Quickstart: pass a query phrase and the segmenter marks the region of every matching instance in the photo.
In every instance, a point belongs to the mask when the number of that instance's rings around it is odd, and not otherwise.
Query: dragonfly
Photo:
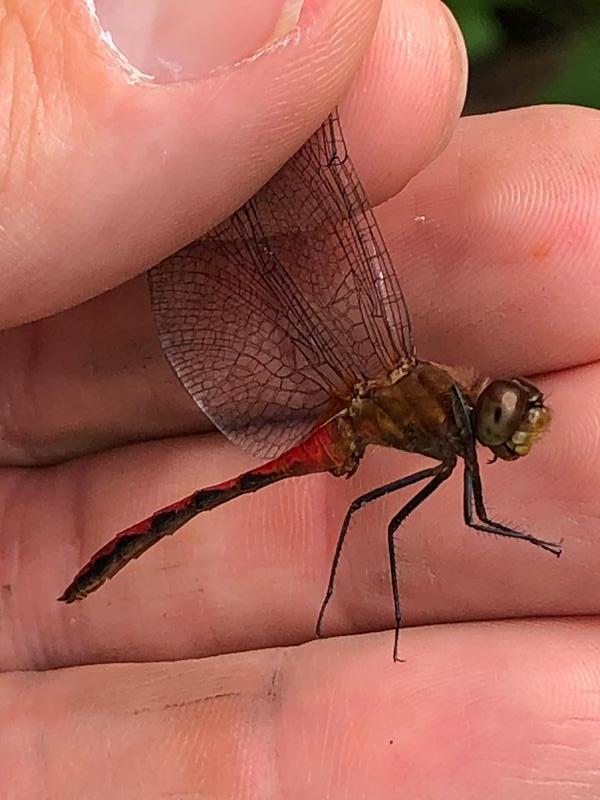
[[[460,460],[463,465],[463,518],[468,528],[527,542],[559,557],[562,546],[492,520],[485,509],[477,446],[488,448],[494,459],[513,461],[527,455],[549,426],[551,413],[539,388],[521,377],[488,378],[467,367],[450,367],[417,358],[409,314],[400,283],[363,187],[348,154],[337,110],[333,112],[310,138],[257,193],[224,222],[147,272],[152,305],[162,349],[184,388],[222,433],[267,462],[225,482],[199,489],[120,532],[90,558],[59,599],[69,604],[94,592],[132,560],[201,513],[285,479],[321,472],[348,478],[354,474],[366,449],[375,445],[429,456],[431,465],[362,494],[351,503],[341,525],[325,593],[317,619],[316,634],[322,636],[325,611],[333,594],[336,572],[353,515],[371,501],[418,484],[422,485],[387,524],[387,541],[395,620],[393,660],[398,661],[399,632],[402,620],[395,543],[396,532],[409,515],[450,477]]]

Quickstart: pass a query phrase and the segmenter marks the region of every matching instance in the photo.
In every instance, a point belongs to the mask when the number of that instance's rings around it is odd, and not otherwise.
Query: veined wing
[[[260,456],[272,458],[302,440],[317,424],[342,407],[357,381],[383,377],[413,356],[409,316],[398,280],[362,186],[348,156],[337,113],[332,115],[258,193],[221,225],[153,268],[149,273],[152,302],[162,346],[177,375],[199,406],[230,439]]]

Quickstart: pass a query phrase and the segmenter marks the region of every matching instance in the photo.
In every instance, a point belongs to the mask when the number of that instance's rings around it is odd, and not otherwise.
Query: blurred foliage
[[[445,0],[457,19],[466,39],[470,57],[472,81],[467,111],[486,111],[537,102],[576,103],[600,108],[600,0],[459,0]]]

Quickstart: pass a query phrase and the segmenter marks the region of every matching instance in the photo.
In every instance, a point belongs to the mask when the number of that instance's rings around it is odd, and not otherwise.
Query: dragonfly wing
[[[202,409],[229,438],[260,456],[272,458],[302,440],[315,426],[343,406],[357,381],[382,377],[413,356],[408,313],[397,278],[364,191],[347,154],[337,115],[333,113],[300,149],[258,193],[221,225],[150,270],[149,277],[152,302],[162,346],[178,377]]]

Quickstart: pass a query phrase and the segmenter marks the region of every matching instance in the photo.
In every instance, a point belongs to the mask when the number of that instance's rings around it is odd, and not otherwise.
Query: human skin
[[[212,80],[155,86],[129,84],[100,43],[78,2],[0,2],[0,120],[2,171],[0,210],[0,400],[0,796],[16,800],[44,798],[308,798],[580,799],[600,796],[600,643],[598,632],[600,546],[600,114],[589,109],[560,106],[533,108],[459,120],[466,82],[465,54],[458,32],[437,0],[387,0],[381,11],[376,0],[312,0],[300,37]],[[136,561],[85,602],[68,606],[54,602],[86,558],[117,531],[195,489],[233,476],[257,462],[212,431],[162,359],[152,322],[142,270],[201,233],[247,198],[311,132],[342,94],[341,113],[352,157],[374,205],[410,305],[420,355],[447,363],[470,363],[488,375],[531,374],[551,399],[553,427],[525,460],[482,466],[486,503],[498,518],[565,545],[561,560],[528,545],[477,534],[463,527],[459,471],[400,529],[397,546],[405,624],[400,641],[402,663],[392,663],[392,610],[385,542],[385,523],[407,497],[402,493],[363,510],[351,532],[325,627],[335,638],[311,641],[338,530],[349,500],[369,488],[424,466],[424,460],[401,453],[370,452],[351,481],[321,475],[284,482],[205,514]]]

